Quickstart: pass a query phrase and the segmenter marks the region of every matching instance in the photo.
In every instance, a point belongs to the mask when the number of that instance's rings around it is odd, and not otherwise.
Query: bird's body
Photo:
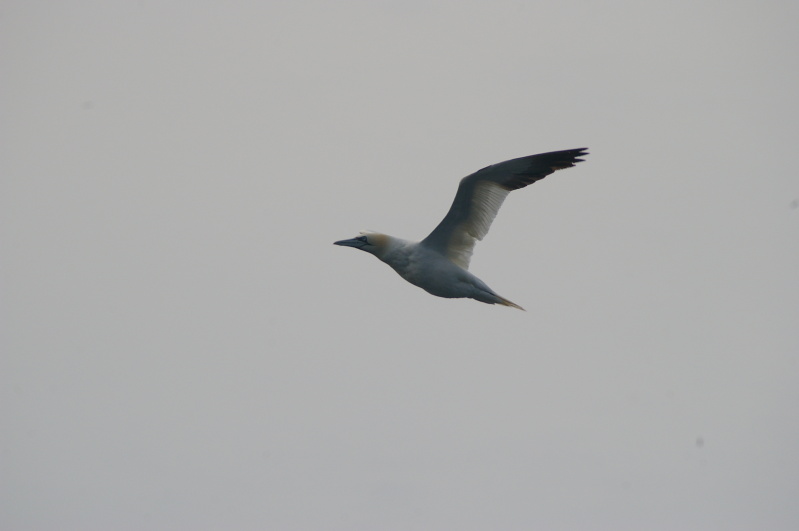
[[[412,242],[380,234],[387,240],[386,251],[375,255],[395,270],[402,278],[433,295],[446,298],[472,298],[484,302],[514,305],[495,293],[481,280],[467,270],[457,265],[432,247],[421,242]]]
[[[462,179],[452,205],[447,215],[428,237],[418,243],[374,232],[363,231],[356,238],[334,242],[338,245],[354,247],[369,252],[393,268],[402,278],[436,296],[447,298],[470,298],[486,303],[522,308],[497,294],[481,280],[467,270],[475,243],[484,237],[509,191],[524,187],[559,169],[570,167],[583,159],[577,158],[586,154],[585,148],[535,155],[507,161],[487,167]]]

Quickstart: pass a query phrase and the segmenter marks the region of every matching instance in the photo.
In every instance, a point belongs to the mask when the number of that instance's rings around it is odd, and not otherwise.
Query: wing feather
[[[454,200],[447,215],[421,243],[440,252],[460,267],[468,269],[475,243],[484,238],[509,192],[524,187],[543,178],[557,170],[571,167],[584,159],[578,158],[587,154],[586,148],[568,150],[546,153],[513,159],[486,167],[462,179]]]

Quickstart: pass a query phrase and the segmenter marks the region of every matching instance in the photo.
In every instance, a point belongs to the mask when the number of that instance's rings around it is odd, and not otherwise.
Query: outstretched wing
[[[431,233],[421,243],[442,253],[461,268],[468,269],[475,243],[486,235],[504,200],[511,191],[527,186],[543,178],[557,170],[571,167],[584,159],[578,158],[587,155],[587,147],[539,154],[510,160],[486,167],[462,179],[454,200],[447,215]]]

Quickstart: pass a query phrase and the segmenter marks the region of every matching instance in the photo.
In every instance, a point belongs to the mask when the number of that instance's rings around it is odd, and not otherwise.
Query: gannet
[[[511,191],[525,187],[558,170],[568,168],[584,160],[578,157],[587,155],[587,147],[522,157],[491,165],[463,178],[448,213],[435,229],[422,241],[414,242],[371,231],[362,231],[354,238],[334,242],[335,245],[351,247],[370,253],[393,268],[402,278],[433,295],[446,298],[470,298],[488,304],[498,304],[524,310],[524,308],[497,294],[484,282],[467,270],[476,242],[485,237],[504,200]]]

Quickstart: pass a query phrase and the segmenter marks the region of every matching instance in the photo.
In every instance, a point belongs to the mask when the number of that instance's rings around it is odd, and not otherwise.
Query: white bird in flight
[[[447,298],[471,298],[487,304],[499,304],[524,310],[522,307],[499,295],[468,270],[475,242],[484,238],[507,195],[512,191],[529,185],[558,170],[568,168],[583,160],[579,157],[587,155],[587,147],[569,150],[550,152],[513,159],[486,167],[462,179],[449,212],[434,230],[421,242],[413,242],[371,231],[362,231],[355,238],[334,242],[335,245],[353,247],[372,254],[390,266],[405,280],[436,296]]]

